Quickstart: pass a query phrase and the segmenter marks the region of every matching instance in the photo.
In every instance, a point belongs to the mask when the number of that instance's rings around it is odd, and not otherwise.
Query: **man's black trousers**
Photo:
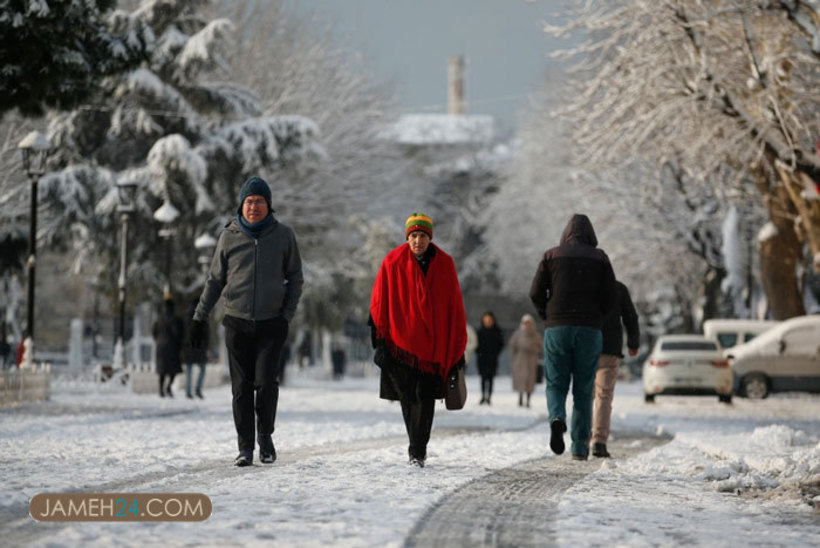
[[[223,321],[228,353],[233,400],[233,415],[238,438],[238,447],[240,451],[253,451],[255,446],[255,434],[260,436],[273,434],[278,402],[279,391],[280,355],[288,334],[288,322],[281,317],[260,321],[250,321],[226,315]]]

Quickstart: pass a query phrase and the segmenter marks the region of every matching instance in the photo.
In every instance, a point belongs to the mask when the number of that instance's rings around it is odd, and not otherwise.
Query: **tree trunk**
[[[772,186],[769,188],[769,180],[764,169],[757,172],[756,183],[764,198],[770,221],[776,228],[776,234],[759,242],[759,250],[762,285],[767,298],[772,316],[776,320],[782,320],[805,314],[800,283],[797,276],[797,265],[802,255],[800,242],[794,230],[795,208],[786,185],[774,172],[770,170]],[[773,159],[769,165],[774,167],[776,160]]]
[[[767,297],[772,315],[778,321],[805,314],[800,286],[797,275],[796,266],[800,258],[800,245],[788,221],[785,227],[778,227],[777,234],[760,242],[760,257],[762,284]]]
[[[799,239],[808,244],[812,257],[820,257],[820,200],[806,198],[812,192],[816,192],[815,187],[816,183],[805,173],[792,174],[781,162],[777,161],[775,165],[792,202],[799,215],[798,233]],[[820,261],[812,261],[816,271],[820,274]]]

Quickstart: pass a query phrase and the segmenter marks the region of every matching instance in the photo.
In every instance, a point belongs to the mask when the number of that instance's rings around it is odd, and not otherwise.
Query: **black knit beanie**
[[[271,191],[267,182],[260,177],[254,176],[245,181],[240,190],[238,211],[238,215],[242,215],[242,205],[244,201],[248,196],[257,195],[261,195],[265,200],[271,213],[273,211],[271,203]]]

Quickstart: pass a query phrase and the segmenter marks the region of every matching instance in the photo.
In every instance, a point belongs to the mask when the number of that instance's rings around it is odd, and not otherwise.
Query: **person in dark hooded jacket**
[[[562,233],[559,245],[546,251],[539,265],[531,286],[530,297],[539,315],[545,322],[544,344],[545,350],[546,393],[551,432],[550,447],[555,454],[562,454],[565,448],[563,435],[566,430],[566,399],[571,382],[573,394],[573,409],[571,429],[571,451],[574,460],[584,460],[588,458],[595,376],[599,357],[602,350],[602,328],[604,319],[614,305],[616,292],[615,276],[608,257],[604,251],[597,248],[597,239],[591,222],[586,215],[574,214]]]
[[[153,326],[153,335],[156,345],[156,368],[159,378],[159,397],[173,397],[172,386],[175,376],[182,372],[181,352],[185,330],[183,320],[175,314],[174,301],[169,298],[165,298],[158,317]]]

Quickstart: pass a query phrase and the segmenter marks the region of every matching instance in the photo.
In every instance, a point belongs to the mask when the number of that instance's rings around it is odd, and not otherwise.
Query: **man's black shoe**
[[[611,456],[607,449],[606,444],[602,443],[594,443],[592,451],[593,456],[603,458],[610,458]]]
[[[551,449],[557,456],[563,453],[565,449],[565,444],[563,439],[563,435],[567,430],[566,423],[561,418],[556,418],[551,423],[550,427],[551,431],[550,446]]]
[[[409,460],[409,464],[413,466],[418,466],[416,467],[423,468],[425,465],[425,459],[416,457],[411,457]]]
[[[573,454],[572,456],[572,460],[580,461],[584,461],[588,460],[588,455]]]
[[[257,439],[260,450],[260,461],[265,464],[272,464],[276,459],[276,452],[270,435],[259,435]]]
[[[242,467],[248,466],[252,465],[252,452],[243,451],[236,457],[235,462],[235,466]]]

